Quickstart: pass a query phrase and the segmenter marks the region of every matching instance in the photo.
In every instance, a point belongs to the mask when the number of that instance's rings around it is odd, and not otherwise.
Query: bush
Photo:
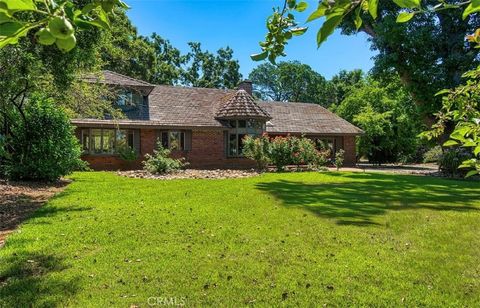
[[[270,163],[271,147],[269,138],[265,135],[256,138],[248,135],[243,139],[243,153],[246,157],[256,161],[258,170],[262,171],[266,169]]]
[[[439,168],[445,175],[450,176],[457,176],[464,175],[467,170],[463,169],[458,169],[462,162],[471,158],[472,158],[472,153],[464,148],[453,148],[447,150],[443,153],[438,161]]]
[[[134,161],[136,160],[138,156],[136,150],[131,147],[127,145],[123,145],[118,148],[118,152],[119,156],[122,160],[129,161]]]
[[[163,147],[160,141],[157,145],[157,149],[153,151],[153,155],[147,154],[145,156],[146,160],[143,161],[144,169],[145,170],[151,173],[157,173],[159,174],[170,173],[181,169],[187,165],[184,161],[184,159],[174,159],[169,157],[171,151]]]
[[[423,162],[426,163],[437,163],[441,158],[443,153],[441,147],[437,145],[426,152],[424,153],[423,158]]]
[[[51,100],[38,96],[32,96],[24,110],[24,117],[16,113],[17,118],[11,129],[11,134],[6,140],[8,147],[3,156],[5,172],[7,177],[14,180],[56,181],[61,177],[69,174],[75,170],[85,168],[86,164],[80,159],[81,148],[69,119],[64,110],[59,108]]]
[[[342,149],[341,149],[337,151],[335,155],[334,165],[336,166],[337,172],[343,165],[344,161],[344,157],[345,151]]]
[[[265,135],[258,137],[252,137],[248,136],[244,138],[244,147],[243,152],[246,157],[255,160],[260,170],[264,170],[270,162],[276,167],[277,171],[283,171],[287,165],[307,165],[311,169],[317,169],[327,163],[329,154],[328,150],[322,151],[317,150],[314,142],[310,139],[302,137],[302,138],[288,136],[286,137],[277,137],[270,139]]]

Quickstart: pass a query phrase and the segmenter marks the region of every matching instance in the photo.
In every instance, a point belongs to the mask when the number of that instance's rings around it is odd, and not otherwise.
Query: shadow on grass
[[[354,225],[359,226],[378,225],[374,218],[383,215],[388,211],[397,210],[420,209],[427,209],[441,211],[479,211],[480,207],[474,205],[478,200],[480,188],[473,183],[439,179],[428,177],[363,173],[347,174],[337,173],[328,174],[333,178],[331,183],[306,183],[299,181],[281,180],[273,182],[264,182],[256,184],[256,188],[269,193],[281,201],[285,207],[298,207],[306,209],[321,217],[332,218],[340,225]],[[340,180],[335,183],[336,177]]]
[[[57,256],[37,252],[33,253],[23,251],[14,253],[0,259],[0,261],[4,264],[0,266],[0,307],[48,307],[65,306],[65,303],[78,291],[79,285],[78,280],[74,278],[69,278],[59,273],[67,268],[63,260]]]

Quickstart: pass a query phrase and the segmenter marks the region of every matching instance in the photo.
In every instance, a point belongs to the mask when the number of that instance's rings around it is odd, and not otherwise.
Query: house
[[[271,136],[302,135],[327,143],[334,153],[339,149],[345,149],[345,165],[354,165],[356,161],[355,138],[363,131],[319,105],[304,103],[266,102],[256,101],[252,95],[252,83],[248,81],[241,82],[237,90],[231,90],[154,85],[109,71],[103,71],[103,77],[88,76],[84,79],[88,82],[100,82],[117,89],[118,99],[116,103],[124,112],[127,117],[120,119],[75,119],[71,121],[76,127],[76,132],[84,151],[83,158],[95,170],[111,170],[140,168],[143,156],[148,153],[152,153],[158,140],[172,151],[172,156],[186,158],[192,168],[249,168],[254,166],[254,162],[242,156],[242,138],[248,134],[258,135],[265,133]],[[119,149],[127,144],[139,153],[137,161],[129,162],[121,159],[118,154]]]

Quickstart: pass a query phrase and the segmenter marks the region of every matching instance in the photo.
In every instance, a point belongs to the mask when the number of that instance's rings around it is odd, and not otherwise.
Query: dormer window
[[[127,89],[121,89],[123,90],[118,91],[117,99],[116,101],[116,105],[124,111],[129,111],[140,107],[143,101],[143,96],[139,93],[138,92]]]

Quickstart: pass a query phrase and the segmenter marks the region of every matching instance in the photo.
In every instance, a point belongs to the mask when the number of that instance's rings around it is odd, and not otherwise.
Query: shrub
[[[169,157],[171,151],[168,149],[163,147],[160,141],[157,145],[157,149],[153,151],[153,155],[147,154],[145,156],[146,160],[143,161],[144,169],[145,170],[151,173],[156,173],[160,174],[169,173],[179,170],[187,165],[186,164],[183,159],[174,159]]]
[[[443,152],[442,154],[442,149],[441,147],[437,145],[426,152],[424,153],[423,158],[423,162],[426,163],[436,163],[441,159]]]
[[[344,161],[344,157],[345,151],[342,149],[341,149],[337,151],[335,155],[334,165],[336,166],[337,172],[343,165]]]
[[[272,163],[276,167],[277,171],[281,171],[285,170],[285,167],[293,162],[292,158],[293,154],[291,147],[291,143],[289,140],[290,137],[276,137],[271,140],[271,154],[270,159]]]
[[[260,137],[254,137],[247,135],[243,140],[243,153],[246,157],[256,161],[258,169],[262,171],[265,170],[270,162],[271,148],[270,141],[267,135],[263,135]]]
[[[127,145],[123,145],[118,148],[118,152],[119,156],[122,160],[129,161],[134,161],[136,160],[138,156],[136,150],[131,147]]]
[[[33,95],[23,111],[23,115],[16,114],[17,118],[11,129],[11,134],[6,140],[8,147],[3,156],[5,171],[7,177],[14,180],[56,181],[61,177],[69,174],[75,170],[85,168],[87,164],[80,159],[81,148],[77,139],[74,134],[74,130],[65,111],[57,106],[50,100],[37,95]]]
[[[447,150],[443,153],[438,161],[439,168],[445,175],[450,176],[458,176],[467,172],[463,169],[459,169],[459,167],[462,163],[462,162],[472,158],[472,153],[466,149],[462,148],[452,148]]]

